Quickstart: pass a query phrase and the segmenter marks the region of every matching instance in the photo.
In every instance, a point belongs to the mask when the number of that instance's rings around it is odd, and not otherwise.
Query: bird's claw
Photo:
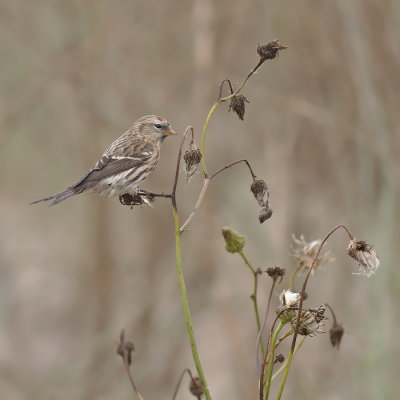
[[[139,205],[143,205],[144,204],[149,206],[152,207],[151,203],[155,201],[155,197],[152,193],[144,191],[140,190],[142,191],[140,191],[133,195],[129,193],[125,193],[125,194],[119,196],[119,200],[122,205],[132,206],[131,207],[132,210],[133,206]]]

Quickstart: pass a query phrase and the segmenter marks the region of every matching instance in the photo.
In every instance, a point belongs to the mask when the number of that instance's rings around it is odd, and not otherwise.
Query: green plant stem
[[[276,342],[274,346],[274,352],[282,342],[285,339],[293,334],[293,329],[291,329],[279,339]],[[265,361],[265,365],[267,365],[270,360],[271,354],[271,352],[267,357]],[[266,387],[268,375],[265,375],[264,382],[264,388]]]
[[[269,357],[269,368],[267,378],[267,382],[265,394],[265,399],[268,399],[271,383],[273,369],[274,363],[274,356],[275,346],[278,335],[282,328],[283,328],[284,324],[281,320],[276,329],[271,342],[271,351]]]
[[[295,268],[292,272],[289,279],[289,288],[292,292],[293,291],[294,283],[294,279],[297,273],[301,268],[301,266],[299,266]]]
[[[257,272],[250,263],[244,254],[242,250],[239,253],[245,263],[251,271],[253,275],[254,281],[254,286],[253,293],[251,296],[253,303],[257,327],[257,332],[260,332],[261,328],[259,312],[257,300],[258,280],[258,274]],[[264,354],[264,348],[262,339],[260,339],[260,345],[262,354]]]
[[[211,400],[211,398],[198,353],[195,339],[193,329],[190,312],[185,283],[183,273],[182,267],[181,246],[181,234],[179,222],[179,219],[176,208],[173,205],[173,216],[175,229],[176,249],[176,261],[178,277],[180,289],[187,329],[188,334],[192,352],[193,359],[196,367],[197,372],[203,387],[205,397],[207,400]]]
[[[211,108],[207,117],[206,120],[202,133],[201,144],[200,150],[202,155],[201,164],[203,172],[206,178],[208,176],[205,161],[205,155],[204,153],[206,136],[209,123],[210,120],[217,107],[221,101],[219,100],[214,103],[214,104]]]
[[[281,383],[281,384],[278,395],[276,399],[276,400],[280,400],[282,395],[283,391],[286,381],[290,367],[291,363],[294,353],[291,348],[289,354],[288,359],[287,359],[283,377]]]
[[[222,98],[220,99],[221,103],[223,101],[231,100],[230,99],[238,94],[246,84],[249,79],[264,62],[265,60],[260,59],[260,60],[257,64],[249,73],[240,85],[236,91],[230,95]]]
[[[246,84],[250,78],[264,62],[265,60],[261,59],[252,70],[248,74],[242,82],[238,88],[232,94],[225,97],[219,97],[217,101],[213,105],[210,110],[203,128],[201,142],[201,146],[200,150],[202,155],[201,163],[203,172],[206,178],[208,176],[206,166],[204,154],[206,136],[209,122],[213,114],[220,103],[230,100],[240,92]]]
[[[326,242],[337,230],[341,228],[345,230],[351,241],[354,237],[345,225],[338,225],[329,232],[322,241],[313,260],[304,280],[302,288],[300,294],[300,299],[298,309],[298,313],[296,325],[294,332],[291,346],[290,351],[282,380],[280,390],[277,399],[278,400],[280,399],[286,382],[287,377],[290,367],[293,356],[300,323],[304,297],[307,284],[310,276],[312,272],[317,259],[320,253],[322,248]]]
[[[278,369],[272,377],[271,379],[272,381],[276,379],[279,374],[285,369],[287,362],[288,361],[285,361],[282,366]],[[306,336],[303,336],[303,337],[298,344],[297,342],[294,352],[294,356],[295,355],[297,351],[301,346],[305,340],[306,338]]]

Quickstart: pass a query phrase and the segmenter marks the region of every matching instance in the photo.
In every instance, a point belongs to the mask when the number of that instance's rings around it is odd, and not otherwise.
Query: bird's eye
[[[155,127],[159,129],[163,127],[162,126],[161,124],[154,124]]]

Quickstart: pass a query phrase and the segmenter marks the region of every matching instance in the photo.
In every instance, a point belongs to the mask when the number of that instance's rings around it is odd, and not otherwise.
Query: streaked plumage
[[[70,197],[91,189],[94,193],[107,196],[120,196],[126,193],[135,194],[139,185],[154,169],[159,161],[161,144],[167,136],[175,134],[167,120],[161,117],[153,115],[148,115],[137,120],[131,128],[112,143],[99,160],[81,179],[64,191],[36,201],[31,204],[43,201],[51,201],[51,207]]]

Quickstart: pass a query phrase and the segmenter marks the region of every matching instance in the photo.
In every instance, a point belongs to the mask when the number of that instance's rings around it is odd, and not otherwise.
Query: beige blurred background
[[[119,202],[82,194],[50,209],[44,204],[28,206],[29,202],[56,192],[75,182],[97,159],[104,149],[139,117],[152,112],[167,117],[176,131],[182,133],[187,125],[194,125],[198,139],[206,116],[215,99],[221,79],[230,78],[236,86],[258,60],[256,45],[276,38],[290,47],[277,60],[266,63],[243,90],[249,101],[244,122],[221,105],[210,123],[206,152],[209,172],[239,158],[249,158],[257,175],[268,179],[274,216],[261,226],[257,220],[259,209],[249,190],[249,173],[240,165],[213,180],[199,214],[183,237],[184,267],[199,350],[213,398],[254,399],[257,395],[257,369],[255,361],[256,331],[251,301],[252,277],[239,257],[225,252],[220,228],[229,224],[247,237],[245,252],[255,267],[292,266],[289,255],[292,233],[318,239],[339,223],[346,223],[358,238],[373,242],[382,262],[377,275],[369,279],[351,274],[358,268],[345,253],[348,238],[340,232],[326,246],[337,259],[310,281],[309,306],[330,302],[347,331],[339,352],[330,347],[328,334],[308,339],[295,359],[284,397],[302,399],[399,399],[400,350],[398,345],[400,284],[396,254],[399,243],[400,2],[387,0],[283,1],[279,0],[238,2],[204,0],[186,1],[0,1],[0,161],[1,168],[0,223],[0,399],[129,399],[133,396],[120,359],[114,354],[121,327],[136,346],[133,370],[136,382],[145,399],[160,398],[170,399],[182,369],[193,367],[176,276],[172,218],[169,201],[159,199],[152,209],[122,207]],[[143,188],[163,192],[171,190],[179,137],[166,140],[159,167]],[[185,186],[183,173],[179,182],[178,205],[182,220],[190,213],[201,185],[201,173]],[[265,277],[260,284],[259,299],[263,313],[270,283]],[[191,398],[186,377],[178,399]],[[285,278],[274,297],[288,284]]]

